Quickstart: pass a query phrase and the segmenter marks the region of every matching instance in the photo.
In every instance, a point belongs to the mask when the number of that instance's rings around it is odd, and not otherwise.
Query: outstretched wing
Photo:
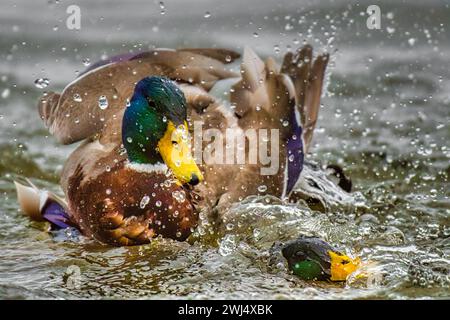
[[[295,104],[295,94],[293,85],[288,76],[279,72],[279,68],[273,59],[269,57],[264,63],[248,46],[244,51],[243,60],[241,66],[241,75],[242,79],[233,86],[231,91],[230,101],[239,120],[240,126],[245,129],[250,128],[256,129],[261,128],[274,128],[281,129],[286,137],[292,134],[292,126],[282,126],[283,122],[291,123],[291,117]]]
[[[311,141],[317,120],[320,106],[320,101],[324,79],[325,71],[329,58],[329,54],[322,54],[313,60],[312,46],[306,45],[295,53],[290,52],[285,55],[281,70],[282,73],[286,74],[291,78],[295,88],[296,102],[300,113],[303,130],[303,135],[305,146],[305,151],[308,151]]]
[[[317,119],[325,70],[328,60],[328,54],[320,55],[313,61],[312,56],[312,50],[311,46],[305,46],[294,54],[288,53],[285,57],[281,69],[277,66],[273,59],[269,58],[264,62],[249,48],[245,48],[241,70],[242,79],[234,85],[231,95],[231,102],[235,109],[236,115],[239,119],[239,124],[243,129],[251,128],[256,129],[260,128],[275,129],[279,130],[283,150],[280,150],[280,163],[283,163],[284,189],[281,196],[288,196],[297,182],[303,167],[304,153],[308,150]],[[272,180],[279,180],[279,175]]]
[[[223,49],[184,49],[176,51],[163,49],[136,54],[121,55],[99,63],[95,64],[79,77],[65,88],[61,94],[50,92],[41,97],[38,106],[40,115],[50,132],[63,144],[68,144],[100,134],[108,126],[115,125],[121,118],[126,105],[133,92],[135,84],[141,79],[150,75],[158,75],[165,76],[177,81],[199,85],[207,90],[212,87],[217,80],[237,76],[225,68],[225,64],[232,61],[240,55],[231,51]]]
[[[273,59],[269,58],[264,63],[250,48],[245,48],[241,68],[242,79],[232,87],[230,99],[235,111],[239,125],[243,130],[252,129],[258,129],[269,130],[271,149],[274,144],[279,147],[277,154],[279,165],[278,172],[272,172],[264,173],[259,170],[268,164],[261,163],[256,167],[247,166],[247,171],[241,174],[246,175],[243,179],[266,185],[268,193],[283,197],[289,194],[299,177],[303,162],[303,150],[299,117],[295,107],[295,90],[292,82],[287,75],[280,73],[279,68]],[[277,137],[272,137],[273,132],[279,132],[279,141],[273,140]],[[286,159],[292,155],[295,160],[287,163]],[[249,187],[248,189],[251,194],[259,193]],[[255,180],[255,174],[259,176]],[[258,148],[262,147],[258,143]]]

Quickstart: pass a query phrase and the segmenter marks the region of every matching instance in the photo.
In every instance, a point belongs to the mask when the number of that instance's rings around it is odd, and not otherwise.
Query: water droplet
[[[130,137],[126,137],[128,138],[126,139],[128,143],[132,143],[133,141],[134,140]]]
[[[162,202],[158,200],[158,202],[157,200],[155,204],[156,206],[157,207],[161,207],[162,206]]]
[[[10,93],[10,89],[8,88],[7,88],[3,90],[1,96],[4,100],[5,99],[9,97]]]
[[[40,89],[46,88],[49,84],[50,83],[49,79],[45,78],[39,78],[34,81],[35,86]]]
[[[258,187],[258,191],[260,192],[264,192],[267,191],[267,186],[265,185],[261,185]]]
[[[147,195],[146,195],[141,199],[140,204],[140,208],[143,209],[144,209],[149,202],[150,201],[150,197]]]
[[[162,15],[166,14],[165,13],[165,6],[164,2],[160,1],[162,2],[159,2],[159,6],[161,10],[160,13]]]
[[[80,94],[77,93],[73,95],[73,100],[76,102],[82,102],[82,98],[81,98]]]
[[[331,46],[333,43],[335,39],[334,37],[330,37],[327,41],[327,45]]]
[[[282,123],[283,127],[287,127],[289,125],[289,121],[288,120],[284,120]]]
[[[408,38],[408,43],[410,46],[414,46],[414,45],[416,41],[416,39],[414,38],[410,38],[409,40]]]
[[[227,62],[231,62],[232,59],[230,55],[228,55],[225,57],[225,61]]]
[[[185,201],[186,197],[185,192],[183,191],[174,191],[172,194],[172,195],[176,200],[177,202],[182,203]]]
[[[107,195],[110,195],[112,193],[111,189],[107,188],[109,189],[105,189],[107,190],[105,191]]]
[[[206,11],[204,15],[204,19],[205,18],[207,19],[211,17],[211,13],[208,11]]]
[[[233,223],[229,223],[226,225],[226,229],[229,231],[233,230],[234,228],[234,224]]]
[[[253,35],[253,37],[258,38],[259,36],[260,35],[256,32],[254,32]]]
[[[162,120],[164,123],[167,122],[167,117],[165,116],[163,116]]]
[[[98,100],[98,105],[101,110],[105,110],[108,106],[108,101],[106,97],[107,96],[101,95]]]
[[[294,155],[290,155],[288,158],[289,161],[292,162],[293,162],[295,158]]]
[[[287,23],[285,26],[285,30],[288,31],[293,30],[294,26],[290,23]]]
[[[83,65],[87,67],[87,66],[91,65],[89,64],[91,63],[89,58],[84,58],[82,61]]]

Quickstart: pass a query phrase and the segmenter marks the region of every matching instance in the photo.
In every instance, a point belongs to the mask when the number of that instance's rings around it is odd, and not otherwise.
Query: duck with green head
[[[35,220],[49,221],[55,229],[70,226],[78,227],[83,234],[112,245],[129,245],[147,243],[157,235],[184,241],[197,225],[197,212],[204,209],[212,213],[213,225],[220,227],[227,210],[218,210],[251,195],[269,195],[292,200],[314,194],[301,186],[319,185],[327,189],[333,184],[312,183],[309,176],[302,180],[304,155],[308,150],[317,119],[328,54],[319,54],[314,59],[311,47],[306,45],[295,52],[287,52],[280,68],[272,57],[263,62],[249,47],[244,50],[240,73],[231,72],[226,65],[239,57],[238,53],[225,49],[157,49],[146,52],[116,56],[92,65],[60,93],[50,92],[44,93],[38,104],[39,114],[50,132],[61,144],[81,143],[69,156],[61,173],[61,185],[66,201],[36,188],[17,184],[19,202],[23,211]],[[276,170],[270,174],[261,174],[267,163],[201,163],[198,167],[191,155],[188,128],[197,121],[203,122],[203,129],[211,129],[225,136],[230,128],[239,132],[276,129],[278,140],[269,142],[279,147]],[[227,92],[228,104],[222,101],[216,92]],[[247,160],[250,156],[248,148],[243,148]],[[200,147],[203,151],[208,142],[204,140]]]
[[[145,78],[138,82],[129,105],[125,111],[122,123],[122,142],[127,152],[129,163],[133,165],[150,165],[170,168],[176,178],[183,184],[196,185],[203,179],[202,175],[191,154],[188,127],[186,120],[187,116],[187,104],[183,93],[174,82],[166,78],[154,76]]]
[[[182,185],[188,183],[195,185],[203,178],[199,169],[191,155],[186,117],[186,100],[180,89],[171,80],[161,77],[147,77],[137,83],[129,105],[125,110],[122,122],[122,143],[126,151],[127,158],[119,161],[93,179],[84,181],[84,171],[79,171],[70,176],[68,194],[69,212],[84,233],[93,236],[103,242],[122,245],[147,242],[157,235],[183,240],[191,233],[191,228],[196,227],[197,217],[189,191]]]
[[[318,280],[345,281],[350,274],[357,270],[360,264],[359,258],[353,259],[343,254],[326,242],[320,238],[301,235],[296,239],[288,242],[281,246],[281,253],[288,263],[289,269],[297,276],[304,280]]]
[[[67,203],[52,196],[35,208],[32,216],[49,221],[56,227],[76,226],[86,235],[94,237],[99,241],[115,245],[129,245],[148,242],[157,235],[182,240],[188,237],[197,223],[197,214],[192,203],[193,199],[186,185],[195,185],[204,179],[191,154],[188,128],[186,120],[186,100],[183,93],[173,81],[161,76],[145,77],[137,83],[129,103],[124,110],[120,129],[118,120],[108,127],[95,139],[88,139],[69,157],[62,174],[62,185],[66,187],[66,195]],[[19,198],[33,189],[18,184]],[[21,203],[29,206],[28,210],[33,207],[28,200],[19,199]]]
[[[147,242],[157,234],[183,241],[191,232],[191,228],[196,226],[197,216],[192,204],[189,192],[182,185],[186,183],[197,184],[202,178],[202,174],[191,156],[186,119],[186,101],[182,92],[172,81],[161,77],[148,77],[138,82],[129,105],[125,110],[122,122],[122,142],[126,150],[127,159],[118,163],[95,178],[81,184],[82,173],[70,176],[68,198],[72,213],[84,233],[91,234],[101,241],[116,244],[130,244]],[[83,210],[92,210],[93,205],[97,214],[89,214]],[[77,206],[70,205],[83,202],[91,205]],[[101,194],[106,190],[107,196]],[[170,168],[172,175],[168,173]]]
[[[188,237],[197,225],[197,210],[193,207],[199,199],[191,189],[205,178],[192,157],[187,121],[188,107],[192,107],[192,96],[188,102],[180,86],[184,83],[200,83],[209,88],[218,80],[236,75],[225,69],[224,64],[231,62],[240,55],[229,50],[215,49],[193,49],[189,50],[157,50],[135,54],[119,55],[92,65],[60,93],[50,92],[44,93],[38,104],[39,114],[50,132],[61,144],[81,143],[69,156],[62,170],[60,183],[66,199],[61,199],[52,193],[38,189],[30,181],[28,186],[17,182],[18,199],[23,212],[34,220],[50,222],[52,228],[76,227],[87,236],[112,245],[131,245],[151,242],[152,238],[159,235],[182,241]]]

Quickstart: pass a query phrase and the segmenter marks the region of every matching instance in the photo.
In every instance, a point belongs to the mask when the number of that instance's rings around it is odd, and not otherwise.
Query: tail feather
[[[18,201],[22,211],[24,213],[31,219],[35,221],[46,221],[42,216],[40,207],[41,199],[39,194],[39,190],[33,186],[26,186],[14,181],[17,193]]]
[[[32,220],[37,221],[47,221],[51,223],[53,229],[60,229],[70,227],[76,227],[75,223],[72,222],[69,215],[65,201],[56,195],[50,192],[38,189],[31,181],[27,180],[28,186],[22,184],[14,181],[17,193],[18,201],[22,211]]]

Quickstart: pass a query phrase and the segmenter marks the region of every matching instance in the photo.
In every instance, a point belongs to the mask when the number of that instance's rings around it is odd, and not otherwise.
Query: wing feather
[[[285,55],[281,70],[281,72],[287,74],[293,81],[295,89],[296,102],[301,116],[301,121],[303,129],[303,136],[305,143],[305,149],[308,150],[310,145],[317,120],[320,106],[320,100],[324,81],[325,71],[329,58],[329,54],[321,54],[313,61],[313,51],[311,46],[306,45],[295,53],[288,53]]]
[[[108,62],[98,64],[83,74],[77,79],[66,87],[61,94],[51,93],[41,98],[38,105],[39,112],[45,124],[58,141],[64,144],[68,144],[101,134],[107,126],[118,127],[114,123],[120,121],[125,107],[133,92],[135,84],[143,78],[152,75],[161,75],[179,81],[198,85],[208,90],[219,80],[236,76],[236,74],[227,70],[221,60],[230,55],[234,58],[239,55],[228,50],[214,49],[185,49],[180,51],[170,50],[158,50],[132,55],[122,55],[117,59],[111,58]],[[100,108],[99,103],[100,96],[108,101],[108,107]]]

